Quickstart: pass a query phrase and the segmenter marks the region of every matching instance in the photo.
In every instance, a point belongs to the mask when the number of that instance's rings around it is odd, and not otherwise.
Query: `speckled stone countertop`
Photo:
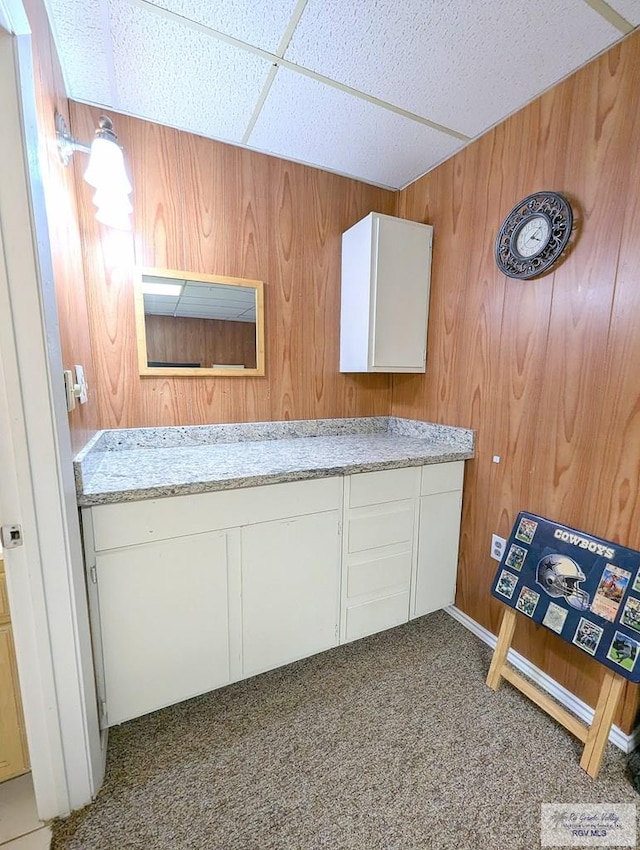
[[[99,432],[74,459],[78,505],[88,506],[196,493],[466,459],[474,457],[474,434],[471,430],[394,417],[351,418],[225,425],[124,429]]]

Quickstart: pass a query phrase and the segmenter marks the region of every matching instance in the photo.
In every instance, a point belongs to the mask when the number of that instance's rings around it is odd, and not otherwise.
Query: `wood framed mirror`
[[[139,270],[135,285],[135,304],[139,371],[140,375],[194,377],[215,376],[234,377],[265,376],[263,281],[213,275],[195,274],[174,270],[145,268]]]

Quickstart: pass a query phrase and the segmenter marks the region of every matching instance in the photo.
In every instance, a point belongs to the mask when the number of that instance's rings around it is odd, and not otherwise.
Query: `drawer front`
[[[406,501],[389,506],[383,510],[371,510],[350,518],[348,528],[348,552],[352,553],[402,543],[410,543],[413,537],[414,519],[414,506],[413,501]]]
[[[100,506],[90,508],[94,532],[94,544],[97,551],[247,525],[332,510],[342,509],[343,480],[340,476],[322,479],[269,485],[240,489]]]
[[[446,463],[426,465],[422,469],[421,489],[420,491],[421,495],[426,495],[457,490],[461,490],[463,485],[464,465],[464,461],[455,461]]]
[[[347,597],[351,598],[368,594],[372,594],[398,586],[409,586],[411,572],[412,552],[408,551],[350,563],[347,572]]]
[[[8,623],[10,619],[8,596],[6,584],[6,578],[4,574],[0,572],[0,623]]]
[[[412,498],[417,494],[420,467],[404,468],[357,474],[350,476],[350,488],[349,507],[353,508]]]
[[[347,642],[399,625],[408,621],[409,605],[409,591],[398,594],[347,608],[345,638]]]

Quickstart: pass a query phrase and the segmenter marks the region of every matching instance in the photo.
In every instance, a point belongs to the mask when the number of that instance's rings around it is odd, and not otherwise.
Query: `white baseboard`
[[[510,648],[507,659],[511,665],[525,675],[586,724],[590,726],[594,715],[594,709],[589,706],[556,681],[514,650]],[[492,648],[496,647],[497,637],[455,606],[449,606],[443,610]],[[614,725],[611,729],[608,740],[627,754],[634,750],[640,742],[640,726],[629,735],[625,733],[618,727]]]

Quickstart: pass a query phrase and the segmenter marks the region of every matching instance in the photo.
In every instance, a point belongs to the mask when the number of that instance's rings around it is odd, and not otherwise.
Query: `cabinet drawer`
[[[342,504],[343,482],[339,476],[322,479],[278,484],[110,505],[102,505],[91,508],[95,550],[99,551],[158,540],[162,540],[326,511],[340,509]]]
[[[393,469],[374,472],[357,474],[350,476],[350,488],[349,507],[353,508],[412,498],[416,495],[420,471],[420,467],[406,467],[408,468]]]
[[[409,585],[411,571],[412,553],[410,549],[408,551],[349,563],[347,574],[347,597],[351,598],[368,594],[372,594],[398,586]]]
[[[408,621],[409,597],[409,590],[398,594],[357,605],[348,607],[346,617],[346,629],[345,640],[351,641],[395,626]]]
[[[4,574],[0,572],[0,623],[7,623],[10,619],[8,597],[6,585],[6,578]]]
[[[348,526],[348,552],[352,553],[402,543],[408,543],[412,540],[414,524],[414,507],[413,500],[388,505],[382,510],[372,509],[350,518]]]
[[[463,485],[464,465],[464,461],[455,461],[446,463],[426,465],[422,469],[421,489],[420,491],[421,495],[428,495],[436,493],[447,492],[455,490],[461,490]]]

